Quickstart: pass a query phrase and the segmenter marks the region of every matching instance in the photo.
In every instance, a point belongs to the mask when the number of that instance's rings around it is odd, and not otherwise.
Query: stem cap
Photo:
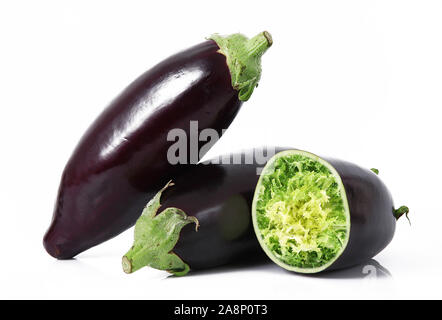
[[[238,98],[242,101],[247,101],[252,94],[260,79],[262,70],[261,67],[261,58],[264,53],[273,43],[272,37],[269,32],[265,31],[250,39],[239,33],[226,36],[222,36],[218,34],[214,34],[208,38],[215,41],[219,47],[219,52],[226,56],[227,64],[231,74],[232,83],[232,87],[238,91]]]
[[[126,253],[122,259],[122,266],[125,273],[132,273],[145,266],[149,266],[161,270],[165,270],[177,276],[182,276],[188,273],[191,268],[172,251],[179,239],[181,229],[186,225],[191,223],[195,223],[197,229],[199,225],[198,221],[195,217],[186,215],[181,209],[175,208],[167,208],[157,215],[157,212],[160,206],[160,197],[165,188],[174,185],[170,182],[162,189],[149,201],[135,225],[134,243],[131,249]]]

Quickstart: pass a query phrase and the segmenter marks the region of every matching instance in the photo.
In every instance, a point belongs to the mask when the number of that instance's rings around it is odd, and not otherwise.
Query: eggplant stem
[[[379,170],[375,168],[373,168],[369,169],[377,175],[379,174]]]
[[[140,217],[136,222],[134,236],[134,243],[130,250],[122,257],[122,268],[125,273],[132,273],[143,267],[148,266],[161,270],[165,270],[177,276],[182,276],[188,273],[190,268],[183,260],[172,251],[179,239],[182,228],[188,224],[194,223],[196,232],[198,230],[199,222],[197,218],[193,216],[188,216],[185,212],[178,208],[170,207],[157,214],[160,207],[160,199],[163,191],[173,185],[173,181],[169,181],[149,202],[144,209]]]
[[[128,274],[132,273],[132,265],[131,260],[129,260],[125,255],[122,259],[122,263],[123,271]]]
[[[402,206],[397,209],[393,209],[393,213],[397,221],[402,215],[403,217],[404,213],[406,217],[410,224],[411,226],[411,222],[408,216],[409,212],[409,208],[406,206]]]
[[[265,31],[261,33],[248,40],[246,44],[247,50],[247,55],[250,57],[260,58],[265,52],[273,43],[272,37],[269,32]]]
[[[238,91],[238,99],[242,101],[247,101],[250,97],[255,87],[257,86],[261,76],[261,57],[273,43],[272,37],[269,32],[264,31],[250,39],[241,34],[234,34],[226,36],[222,36],[218,34],[214,34],[208,38],[216,42],[220,49],[218,52],[225,55],[227,64],[231,75],[231,80],[232,88]]]

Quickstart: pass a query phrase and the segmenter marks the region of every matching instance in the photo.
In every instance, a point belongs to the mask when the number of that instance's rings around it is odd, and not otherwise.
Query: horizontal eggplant
[[[95,120],[81,139],[70,158],[63,172],[51,224],[44,237],[44,246],[48,253],[58,259],[71,258],[83,251],[116,236],[134,224],[147,200],[173,176],[177,176],[183,167],[170,160],[167,154],[175,143],[168,134],[178,129],[188,137],[196,134],[192,130],[192,122],[197,124],[196,132],[197,136],[206,129],[215,130],[220,136],[233,120],[243,102],[249,99],[260,78],[261,70],[260,57],[272,43],[271,37],[266,31],[251,39],[238,34],[225,37],[214,35],[208,40],[171,56],[143,74],[125,89]],[[185,156],[184,162],[191,163],[199,161],[194,152]],[[197,146],[199,151],[203,143],[198,141]]]
[[[123,267],[125,272],[130,273],[146,266],[168,271],[176,275],[185,275],[190,269],[197,270],[251,261],[255,262],[267,260],[256,239],[253,229],[251,217],[251,208],[254,190],[259,177],[256,164],[209,164],[190,165],[186,172],[180,175],[153,198],[145,208],[135,227],[135,238],[134,245],[123,258]],[[165,210],[157,214],[160,204],[161,196],[161,205]]]
[[[123,258],[123,268],[128,274],[146,266],[168,271],[176,275],[185,275],[188,271],[214,267],[246,260],[260,261],[264,251],[277,264],[289,270],[308,273],[345,268],[367,261],[388,245],[394,234],[396,220],[403,214],[408,212],[406,206],[394,211],[390,193],[375,173],[347,162],[333,159],[325,160],[307,152],[285,148],[252,149],[243,153],[224,156],[189,168],[186,173],[174,179],[173,186],[167,185],[149,202],[135,226],[135,239],[132,247]],[[284,260],[287,252],[301,256],[327,259],[322,265],[291,265],[287,262],[303,259]],[[335,240],[342,245],[333,254]],[[159,214],[160,200],[164,209]],[[296,244],[302,249],[295,252]],[[309,258],[306,263],[311,263],[315,259]],[[343,239],[332,238],[336,234]]]
[[[252,208],[252,219],[257,237],[264,251],[274,262],[285,269],[301,273],[313,273],[350,267],[367,261],[384,249],[393,239],[397,220],[404,214],[408,217],[408,208],[403,206],[395,210],[390,192],[378,176],[376,169],[368,170],[346,161],[319,157],[308,152],[297,150],[286,150],[278,153],[268,161],[262,172],[256,188]]]

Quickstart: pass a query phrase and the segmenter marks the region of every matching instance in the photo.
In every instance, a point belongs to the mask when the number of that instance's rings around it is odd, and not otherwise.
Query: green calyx
[[[409,208],[406,206],[402,206],[397,209],[394,209],[393,207],[393,214],[396,219],[397,220],[405,214],[406,217],[410,224],[411,226],[411,222],[408,216],[409,212]]]
[[[396,219],[397,220],[405,214],[406,217],[410,224],[411,226],[411,222],[408,215],[409,213],[409,208],[406,206],[402,206],[397,209],[393,208],[393,214]],[[373,168],[369,169],[377,175],[379,175],[379,170],[375,168]]]
[[[304,273],[313,273],[323,271],[329,266],[341,255],[347,244],[350,231],[350,216],[345,191],[340,176],[333,167],[324,160],[312,154],[297,150],[289,150],[277,154],[269,161],[263,170],[255,191],[252,210],[253,224],[259,241],[266,254],[277,264],[288,270]]]
[[[272,45],[273,41],[271,35],[265,31],[250,39],[239,33],[226,36],[222,36],[215,34],[208,38],[214,40],[220,48],[219,52],[226,56],[227,63],[231,74],[232,83],[232,87],[238,91],[238,98],[242,101],[247,101],[252,94],[255,87],[257,86],[261,76],[261,58],[265,51]]]
[[[170,182],[162,189],[149,201],[135,225],[134,242],[130,250],[126,253],[122,259],[122,264],[124,272],[129,273],[136,271],[145,266],[149,266],[156,269],[165,270],[176,276],[182,276],[187,274],[190,268],[185,262],[172,251],[178,240],[181,229],[186,225],[194,222],[197,230],[199,223],[195,217],[188,216],[181,210],[177,208],[167,208],[157,215],[157,212],[160,206],[160,199],[163,191],[168,187],[174,184]]]

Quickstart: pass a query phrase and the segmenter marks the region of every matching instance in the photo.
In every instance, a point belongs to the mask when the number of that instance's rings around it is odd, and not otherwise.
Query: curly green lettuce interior
[[[306,273],[312,273],[324,270],[335,261],[344,250],[348,240],[350,227],[349,211],[344,188],[339,175],[333,167],[324,160],[312,154],[297,150],[291,150],[278,153],[272,158],[264,168],[256,189],[253,206],[253,219],[255,230],[261,245],[269,257],[279,265],[289,270]]]

